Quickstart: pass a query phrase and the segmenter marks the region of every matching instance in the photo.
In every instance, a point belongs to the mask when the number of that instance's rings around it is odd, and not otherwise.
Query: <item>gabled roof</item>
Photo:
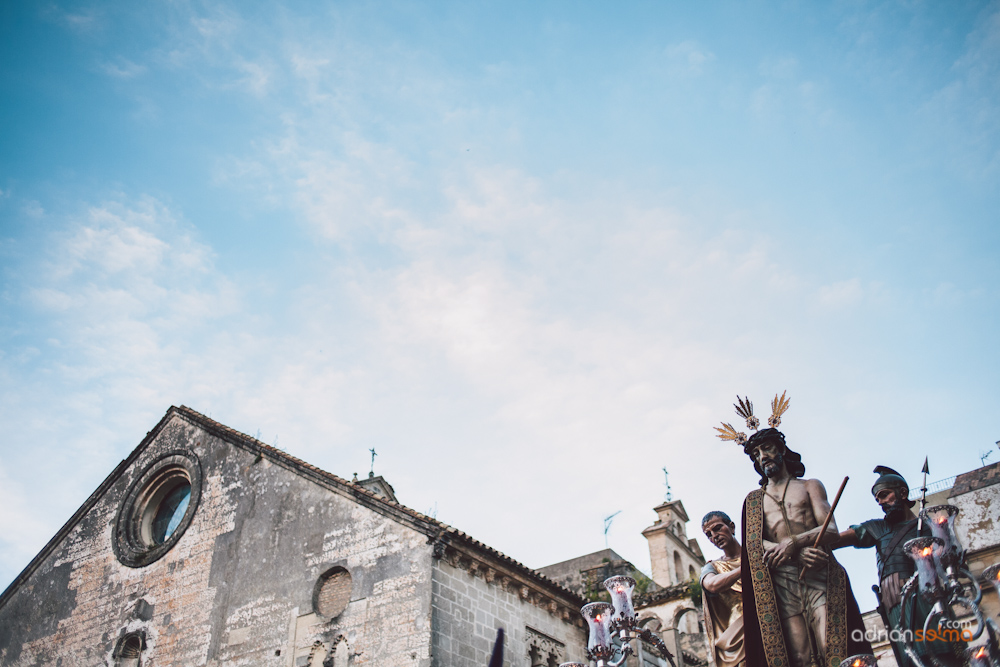
[[[220,423],[186,406],[171,406],[164,416],[127,458],[118,465],[0,596],[0,608],[4,605],[16,589],[26,581],[71,530],[128,468],[174,416],[178,416],[229,443],[268,459],[272,462],[311,480],[370,509],[402,523],[428,536],[428,542],[469,550],[505,566],[539,589],[568,603],[581,605],[586,602],[573,592],[532,569],[479,541],[462,531],[366,489],[362,486],[323,470],[291,455]]]

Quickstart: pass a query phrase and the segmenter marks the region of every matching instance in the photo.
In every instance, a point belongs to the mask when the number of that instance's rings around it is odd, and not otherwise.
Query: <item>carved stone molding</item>
[[[530,582],[520,575],[508,570],[498,568],[495,563],[486,561],[477,556],[456,548],[445,539],[438,539],[433,542],[432,555],[435,560],[444,562],[457,569],[464,570],[470,577],[483,579],[489,585],[498,587],[505,592],[541,609],[558,619],[582,627],[583,622],[573,605],[579,601],[537,587],[536,582]]]
[[[526,626],[526,638],[528,665],[549,665],[563,662],[565,654],[565,644],[529,626]]]

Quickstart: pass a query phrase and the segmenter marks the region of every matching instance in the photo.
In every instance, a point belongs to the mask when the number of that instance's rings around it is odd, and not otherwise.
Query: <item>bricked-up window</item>
[[[334,618],[343,612],[350,600],[352,589],[352,578],[349,572],[342,567],[334,567],[323,574],[317,584],[317,588],[314,595],[314,607],[317,614],[327,618]]]

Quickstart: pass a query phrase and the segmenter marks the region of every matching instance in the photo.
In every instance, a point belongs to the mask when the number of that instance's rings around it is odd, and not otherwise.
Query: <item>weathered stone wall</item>
[[[968,566],[971,573],[978,578],[984,569],[1000,561],[1000,522],[997,518],[997,509],[1000,505],[1000,484],[995,483],[998,466],[994,465],[959,476],[960,482],[964,478],[965,483],[952,491],[971,489],[950,498],[947,502],[958,507],[960,511],[955,524],[957,536],[963,547],[969,551]],[[997,585],[984,583],[983,598],[980,605],[984,615],[995,618],[1000,609]]]
[[[517,588],[505,588],[499,579],[489,582],[443,560],[436,560],[433,570],[433,604],[432,619],[434,630],[433,667],[482,667],[488,663],[498,627],[503,627],[506,634],[504,666],[530,667],[529,649],[533,644],[545,651],[558,653],[556,664],[569,661],[585,662],[584,650],[587,638],[585,630],[577,625],[576,617],[563,619],[523,597]]]
[[[319,665],[334,647],[334,665],[363,665],[428,667],[431,663],[431,550],[425,535],[268,459],[225,442],[175,414],[123,475],[114,482],[0,609],[0,665],[113,665],[112,651],[123,633],[142,630],[147,640],[141,663],[147,667],[171,665]],[[201,500],[190,525],[168,554],[143,568],[129,568],[118,562],[111,547],[117,509],[140,471],[163,452],[187,448],[198,457],[203,474]],[[319,577],[334,565],[350,571],[352,590],[347,608],[333,620],[315,616],[312,597]]]
[[[635,568],[612,549],[605,549],[568,560],[538,568],[538,572],[580,596],[586,597],[590,591],[590,584],[584,575],[584,571],[592,571],[596,568],[614,563],[614,574],[623,574],[634,576]],[[597,584],[603,582],[603,578]]]
[[[1000,507],[1000,484],[993,484],[951,497],[948,502],[958,507],[960,512],[956,522],[956,532],[964,548],[975,551],[992,547],[1000,543],[1000,521],[995,520],[995,508]]]

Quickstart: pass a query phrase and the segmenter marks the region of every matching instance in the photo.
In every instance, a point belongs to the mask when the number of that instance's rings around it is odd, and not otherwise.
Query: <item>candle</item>
[[[636,582],[633,578],[625,576],[614,576],[605,580],[603,584],[610,594],[614,610],[614,617],[615,627],[630,628],[634,622],[635,614],[632,599],[632,595]]]
[[[581,609],[581,613],[588,624],[590,632],[588,643],[588,651],[592,658],[599,659],[611,657],[613,650],[611,643],[611,633],[610,624],[613,611],[612,605],[604,602],[594,602],[586,605]]]
[[[943,578],[943,574],[940,569],[939,559],[943,549],[943,541],[936,537],[919,537],[907,541],[904,545],[904,552],[914,561],[918,576],[919,591],[926,599],[931,600],[937,599],[943,592],[941,582]]]

